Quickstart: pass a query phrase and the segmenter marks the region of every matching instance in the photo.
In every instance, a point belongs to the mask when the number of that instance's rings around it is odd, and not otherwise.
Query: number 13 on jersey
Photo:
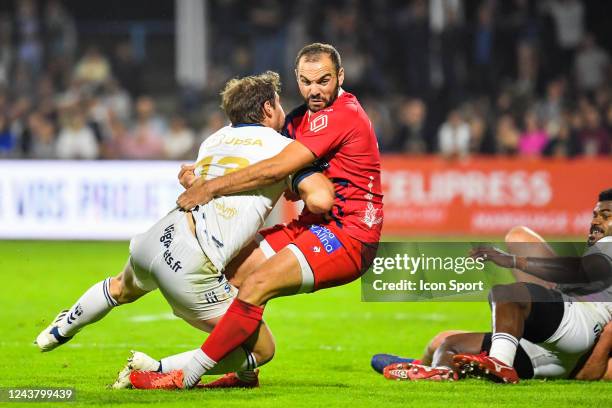
[[[242,157],[234,156],[229,156],[211,155],[203,158],[196,163],[196,168],[195,175],[209,179],[229,174],[248,166],[250,164],[249,160]]]

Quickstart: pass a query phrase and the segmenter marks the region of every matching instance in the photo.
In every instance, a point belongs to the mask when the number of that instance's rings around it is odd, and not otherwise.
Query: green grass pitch
[[[0,347],[0,387],[75,387],[77,399],[69,406],[142,406],[159,402],[166,407],[303,407],[355,407],[398,406],[433,407],[480,406],[554,407],[567,406],[612,407],[612,384],[565,381],[525,381],[515,386],[492,384],[475,380],[453,383],[415,383],[387,381],[368,366],[373,353],[384,352],[419,357],[427,340],[442,329],[487,330],[489,318],[488,306],[482,303],[361,303],[358,283],[313,294],[273,300],[268,306],[265,317],[276,336],[277,353],[273,361],[261,369],[261,388],[252,390],[166,391],[110,390],[106,388],[123,364],[131,348],[159,357],[198,346],[206,336],[180,320],[171,318],[169,308],[159,293],[151,293],[135,303],[115,309],[103,320],[79,333],[71,342],[50,353],[40,353],[32,342],[40,330],[63,308],[68,308],[86,288],[121,269],[127,255],[127,243],[23,242],[0,241],[1,300],[2,308]],[[36,403],[36,407],[65,405],[63,403]]]

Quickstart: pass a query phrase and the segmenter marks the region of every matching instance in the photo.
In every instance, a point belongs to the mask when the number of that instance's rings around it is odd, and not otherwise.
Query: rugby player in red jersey
[[[261,231],[257,244],[250,245],[238,256],[231,281],[240,287],[238,296],[205,342],[183,369],[168,374],[132,372],[133,385],[139,388],[190,388],[197,384],[202,376],[255,332],[261,323],[266,302],[275,297],[293,295],[345,284],[359,278],[372,262],[377,248],[383,221],[383,211],[378,144],[370,121],[355,96],[343,90],[344,73],[338,51],[331,45],[315,43],[302,48],[296,59],[296,78],[305,104],[288,114],[283,134],[298,141],[289,145],[276,156],[214,180],[196,183],[178,198],[177,203],[182,209],[188,210],[217,196],[252,190],[272,183],[309,166],[321,170],[334,183],[335,197],[332,210],[321,216],[305,210],[296,220]]]

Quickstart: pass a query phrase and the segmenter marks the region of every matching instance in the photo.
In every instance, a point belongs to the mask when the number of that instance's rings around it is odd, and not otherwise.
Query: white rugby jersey
[[[201,205],[192,210],[195,221],[197,238],[204,252],[220,273],[239,251],[250,241],[261,227],[276,202],[287,187],[286,180],[275,184],[251,191],[216,198],[205,205]],[[211,179],[227,174],[276,155],[293,141],[281,135],[267,126],[246,124],[248,125],[226,126],[207,138],[200,147],[195,171],[198,176]]]

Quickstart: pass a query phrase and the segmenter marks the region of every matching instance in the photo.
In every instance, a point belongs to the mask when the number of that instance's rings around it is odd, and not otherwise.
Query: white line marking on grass
[[[333,319],[346,320],[368,320],[387,319],[391,316],[394,320],[431,321],[441,322],[449,320],[448,316],[440,313],[409,313],[403,312],[395,313],[391,315],[387,312],[338,312],[334,313],[328,312],[306,312],[300,313],[287,310],[275,310],[274,313],[276,317],[280,316],[286,319],[297,318],[307,318],[317,320],[329,320]]]
[[[396,313],[392,315],[395,320],[419,320],[436,321],[440,322],[448,320],[448,316],[442,314],[436,313]]]
[[[125,320],[135,323],[145,323],[166,320],[176,320],[178,319],[174,314],[170,313],[163,313],[159,314],[155,314],[139,315],[133,316]]]

